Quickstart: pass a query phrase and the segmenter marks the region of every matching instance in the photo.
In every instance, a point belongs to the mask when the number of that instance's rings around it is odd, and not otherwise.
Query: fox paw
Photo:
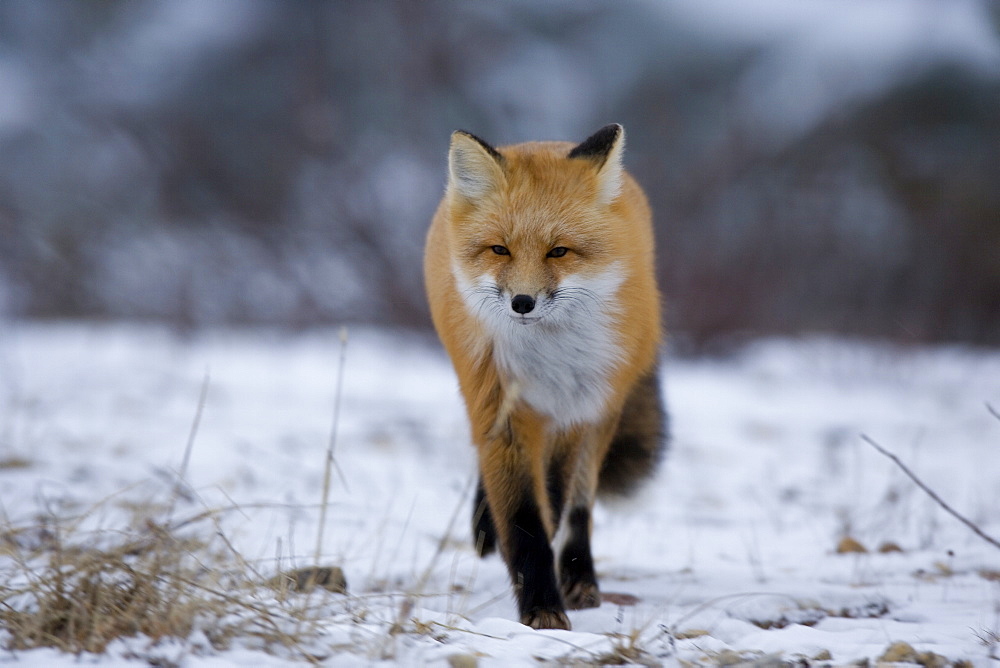
[[[574,610],[599,607],[601,604],[601,595],[597,583],[590,581],[576,581],[565,583],[562,588],[562,593],[564,602],[567,608]]]
[[[533,610],[522,616],[521,623],[536,629],[557,629],[570,630],[571,626],[567,615],[561,610]]]

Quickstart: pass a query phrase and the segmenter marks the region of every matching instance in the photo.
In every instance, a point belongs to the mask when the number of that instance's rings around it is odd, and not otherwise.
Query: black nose
[[[529,295],[520,294],[515,296],[514,296],[511,302],[511,308],[516,312],[520,314],[525,314],[531,312],[535,305],[535,300]]]

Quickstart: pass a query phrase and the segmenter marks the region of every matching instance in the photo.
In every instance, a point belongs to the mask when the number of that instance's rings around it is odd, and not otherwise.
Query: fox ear
[[[470,200],[479,199],[502,184],[505,178],[502,167],[504,160],[500,153],[488,143],[472,134],[459,130],[452,133],[449,154],[449,173],[448,190],[453,191]]]
[[[600,198],[603,203],[608,204],[615,200],[621,192],[624,175],[622,160],[625,143],[624,127],[619,124],[610,124],[602,128],[571,150],[567,157],[588,159],[593,162],[598,171]]]

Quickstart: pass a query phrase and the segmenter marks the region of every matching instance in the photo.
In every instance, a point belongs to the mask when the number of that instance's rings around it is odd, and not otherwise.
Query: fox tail
[[[669,431],[669,420],[662,403],[658,366],[654,368],[636,384],[624,406],[617,430],[604,461],[599,476],[598,493],[603,496],[627,496],[636,491],[643,482],[654,474],[666,451]]]

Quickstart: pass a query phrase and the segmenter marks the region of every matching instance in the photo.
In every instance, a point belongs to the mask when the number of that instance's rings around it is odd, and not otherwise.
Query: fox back
[[[535,142],[497,148],[466,132],[455,132],[450,140],[448,188],[429,229],[425,258],[426,287],[436,329],[455,366],[479,452],[481,480],[473,527],[483,553],[498,540],[519,592],[522,620],[535,626],[568,626],[563,607],[584,607],[599,597],[591,566],[578,573],[559,573],[563,591],[553,596],[547,573],[555,567],[549,544],[578,508],[586,513],[586,527],[568,526],[566,540],[584,545],[589,564],[589,514],[597,488],[621,492],[652,471],[661,449],[664,425],[656,373],[660,331],[660,299],[654,276],[654,243],[650,209],[641,188],[623,168],[624,130],[611,124],[581,143]],[[546,543],[526,546],[510,526],[535,520]]]

